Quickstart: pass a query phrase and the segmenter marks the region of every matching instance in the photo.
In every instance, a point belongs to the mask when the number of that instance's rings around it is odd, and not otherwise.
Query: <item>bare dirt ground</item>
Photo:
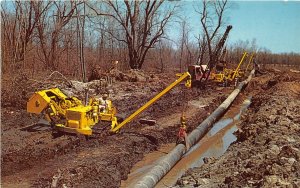
[[[41,83],[23,76],[14,79],[14,83],[2,80],[1,137],[2,148],[1,153],[1,186],[6,187],[119,187],[122,179],[126,179],[131,167],[146,154],[157,149],[160,144],[175,142],[177,133],[180,116],[183,110],[186,112],[190,131],[221,103],[233,88],[227,88],[220,90],[213,86],[204,91],[186,88],[182,85],[176,87],[141,115],[134,121],[124,127],[120,133],[112,135],[106,134],[94,136],[85,142],[80,141],[76,136],[66,135],[53,139],[50,130],[43,130],[35,132],[21,131],[20,128],[37,122],[39,117],[32,116],[26,112],[26,102],[33,92],[37,90],[57,86],[83,99],[81,84],[75,81],[71,87],[61,81],[55,80],[48,80]],[[111,86],[104,88],[110,92],[110,97],[120,113],[127,116],[176,79],[173,74],[146,74],[150,77],[139,75],[133,79],[124,79],[124,76]],[[153,126],[142,125],[138,122],[138,118],[148,118],[157,120],[157,124]],[[104,92],[98,84],[92,84],[93,94],[98,95]],[[186,108],[187,104],[194,103]]]
[[[176,187],[300,187],[300,87],[300,74],[296,71],[284,71],[277,70],[273,71],[268,71],[266,74],[252,79],[245,91],[252,94],[252,103],[239,125],[240,129],[236,132],[237,140],[232,144],[224,155],[218,159],[207,160],[207,163],[200,167],[191,169],[177,181]]]

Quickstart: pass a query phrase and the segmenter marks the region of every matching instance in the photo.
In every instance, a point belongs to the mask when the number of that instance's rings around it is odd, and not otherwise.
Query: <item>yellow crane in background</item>
[[[245,70],[244,73],[246,73],[247,72],[250,65],[253,60],[255,52],[254,54],[254,51],[251,55]]]
[[[237,69],[231,70],[233,69],[224,68],[223,71],[222,71],[218,73],[212,73],[211,78],[212,80],[217,82],[219,83],[223,83],[226,85],[227,85],[226,83],[230,82],[234,80],[239,77],[241,77],[241,73],[240,68],[241,66],[248,54],[247,52],[244,52],[240,61],[236,68]]]

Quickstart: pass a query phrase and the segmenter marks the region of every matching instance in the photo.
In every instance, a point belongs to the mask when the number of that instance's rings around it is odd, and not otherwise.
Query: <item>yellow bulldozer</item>
[[[111,122],[111,132],[118,132],[121,127],[130,122],[137,116],[177,85],[186,79],[185,85],[191,88],[191,75],[187,72],[180,74],[176,74],[179,78],[154,97],[123,121],[120,124],[116,116],[117,111],[110,100],[103,98],[98,99],[93,96],[85,106],[77,97],[69,97],[63,93],[60,89],[56,88],[39,91],[33,94],[27,103],[27,112],[37,114],[43,114],[45,119],[48,121],[53,129],[62,132],[73,133],[83,135],[92,135],[94,126],[102,122]]]
[[[43,113],[46,120],[50,123],[52,127],[60,131],[72,133],[78,133],[86,135],[92,135],[92,127],[100,121],[107,121],[111,122],[111,127],[114,128],[117,123],[116,112],[116,108],[111,104],[113,103],[109,100],[102,101],[95,98],[91,98],[88,105],[83,105],[81,101],[75,97],[67,97],[61,90],[57,88],[53,88],[36,92],[32,96],[27,103],[27,112],[32,113],[38,114]]]

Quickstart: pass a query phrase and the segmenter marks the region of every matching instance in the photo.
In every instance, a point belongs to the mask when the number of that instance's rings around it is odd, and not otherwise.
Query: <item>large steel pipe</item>
[[[178,144],[172,151],[159,161],[157,165],[156,165],[137,182],[134,186],[136,188],[151,188],[155,186],[160,180],[181,158],[185,153],[185,146],[182,144]],[[218,108],[207,118],[194,130],[188,135],[188,139],[191,146],[195,145],[210,129],[212,125],[216,122],[216,120],[220,118],[232,103],[234,100],[244,87],[251,80],[253,73],[254,75],[254,70],[252,70],[249,76],[245,81],[241,82],[238,86]]]

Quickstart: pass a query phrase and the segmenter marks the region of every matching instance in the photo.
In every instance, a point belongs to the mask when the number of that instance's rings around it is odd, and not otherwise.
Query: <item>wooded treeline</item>
[[[83,72],[89,73],[96,69],[106,71],[113,66],[111,62],[118,61],[120,70],[131,69],[144,69],[162,71],[172,70],[185,71],[188,65],[208,62],[214,60],[213,53],[226,27],[224,19],[230,12],[227,0],[215,1],[198,1],[199,7],[194,9],[199,15],[199,35],[195,36],[191,31],[188,21],[184,16],[182,9],[184,2],[172,1],[103,1],[1,1],[1,35],[2,73],[9,74],[27,71],[33,76],[37,72],[42,70],[59,71],[67,75],[72,75],[80,79],[87,76]],[[257,46],[255,39],[251,41],[239,41],[231,45],[227,45],[227,62],[238,62],[243,51],[257,52],[257,59],[262,63],[283,64],[295,64],[300,62],[300,55],[295,53],[283,54],[273,54],[268,50]],[[175,31],[180,36],[176,37],[171,33]]]

